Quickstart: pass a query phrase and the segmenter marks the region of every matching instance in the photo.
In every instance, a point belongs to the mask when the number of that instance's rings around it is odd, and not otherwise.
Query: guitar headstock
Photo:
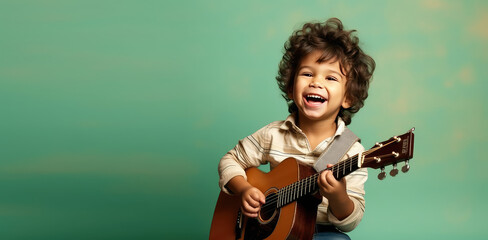
[[[384,167],[389,165],[393,165],[393,169],[390,171],[390,175],[393,176],[397,175],[398,171],[396,166],[398,162],[405,161],[405,165],[401,168],[403,172],[407,172],[409,168],[408,160],[413,157],[414,139],[414,127],[411,130],[404,134],[399,136],[395,136],[385,141],[375,144],[372,148],[367,151],[363,152],[363,159],[361,167],[367,167],[376,169],[381,168],[381,172],[378,176],[379,179],[382,180],[386,177],[386,173],[384,171]]]

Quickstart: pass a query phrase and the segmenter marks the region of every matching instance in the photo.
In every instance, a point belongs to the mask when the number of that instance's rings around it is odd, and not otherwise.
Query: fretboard
[[[317,180],[321,172],[319,172],[301,180],[289,185],[282,188],[278,191],[278,198],[277,207],[279,208],[297,200],[302,197],[315,193],[318,189]],[[352,157],[338,163],[331,167],[324,170],[331,170],[333,173],[335,178],[339,180],[344,177],[353,172],[359,168],[358,163],[358,154]]]

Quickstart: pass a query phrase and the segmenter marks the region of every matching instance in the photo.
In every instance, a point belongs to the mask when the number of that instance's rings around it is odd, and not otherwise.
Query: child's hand
[[[342,197],[347,196],[346,187],[346,182],[345,178],[342,178],[342,179],[338,181],[333,175],[332,171],[328,170],[326,170],[321,173],[318,179],[319,190],[321,195],[325,197],[330,201],[333,201],[338,198]],[[334,165],[328,164],[327,167],[331,167]]]
[[[347,194],[346,186],[346,182],[345,177],[338,181],[333,175],[332,171],[326,170],[321,173],[318,179],[319,191],[322,196],[327,198],[329,202],[329,206],[331,210],[334,214],[339,220],[343,219],[350,215],[354,209],[354,205],[353,203]],[[334,165],[328,164],[327,167],[331,167]]]
[[[241,204],[244,215],[254,218],[258,216],[258,213],[260,209],[261,205],[265,203],[265,197],[263,193],[258,189],[254,187],[250,187],[248,188],[242,192],[241,197]]]

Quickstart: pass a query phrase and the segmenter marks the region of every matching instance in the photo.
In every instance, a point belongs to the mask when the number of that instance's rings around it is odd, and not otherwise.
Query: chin
[[[309,114],[303,113],[302,116],[303,117],[309,120],[317,121],[319,120],[323,120],[324,118],[325,117],[321,114]]]

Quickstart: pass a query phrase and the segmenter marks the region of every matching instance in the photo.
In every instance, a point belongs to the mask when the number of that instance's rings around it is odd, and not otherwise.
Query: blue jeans
[[[315,233],[313,237],[313,240],[351,240],[348,235],[345,234],[340,232],[318,232],[320,233]]]
[[[351,240],[347,234],[343,233],[338,230],[333,226],[329,225],[316,225],[315,233],[313,237],[313,240]]]

